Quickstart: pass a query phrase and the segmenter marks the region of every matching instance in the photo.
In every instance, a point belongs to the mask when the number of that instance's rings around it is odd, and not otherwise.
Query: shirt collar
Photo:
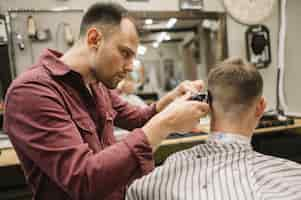
[[[244,136],[240,134],[236,133],[220,132],[211,132],[209,135],[209,141],[210,141],[227,144],[232,143],[237,143],[246,145],[250,145],[251,143],[251,137]]]
[[[42,54],[40,58],[40,61],[49,72],[54,76],[62,76],[70,72],[71,70],[71,68],[67,65],[65,64],[59,59],[63,54],[57,51],[49,49],[45,49]]]

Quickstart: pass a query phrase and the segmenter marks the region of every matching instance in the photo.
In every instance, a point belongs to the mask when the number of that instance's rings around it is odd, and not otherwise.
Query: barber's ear
[[[263,97],[262,96],[256,106],[256,117],[261,118],[261,117],[263,114],[265,110],[267,103],[266,104],[266,99]]]
[[[95,28],[90,28],[87,32],[87,43],[89,47],[97,49],[100,45],[103,39],[102,33],[100,32]]]

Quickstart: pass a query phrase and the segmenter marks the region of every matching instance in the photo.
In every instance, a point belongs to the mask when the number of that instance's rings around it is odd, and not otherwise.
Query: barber
[[[118,200],[124,199],[126,186],[132,181],[150,172],[154,166],[153,153],[162,140],[173,132],[189,132],[208,111],[208,105],[200,102],[188,100],[190,95],[202,89],[203,85],[201,81],[186,81],[170,92],[156,103],[146,108],[140,108],[132,106],[122,100],[113,90],[117,85],[132,69],[132,64],[136,54],[139,39],[134,19],[128,15],[127,11],[119,5],[111,3],[99,3],[91,6],[84,15],[80,27],[80,37],[74,46],[64,54],[48,49],[43,52],[38,62],[13,81],[7,93],[5,104],[4,123],[4,130],[8,134],[21,162],[26,178],[33,192],[33,199],[54,200],[66,200],[111,199]],[[113,134],[114,125],[132,131],[125,139],[117,143]]]

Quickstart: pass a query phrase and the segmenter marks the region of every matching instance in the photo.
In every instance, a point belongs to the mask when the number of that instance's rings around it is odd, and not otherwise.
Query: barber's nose
[[[132,59],[130,60],[126,63],[125,64],[125,69],[130,72],[134,71],[133,70],[133,60]]]

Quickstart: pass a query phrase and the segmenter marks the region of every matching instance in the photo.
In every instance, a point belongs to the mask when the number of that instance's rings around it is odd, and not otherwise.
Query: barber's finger
[[[193,83],[189,81],[190,82],[186,82],[183,86],[183,87],[185,94],[188,93],[191,95],[194,94],[198,93],[199,91],[195,85],[194,83],[193,85]]]
[[[199,104],[197,106],[199,110],[200,110],[204,113],[209,113],[210,111],[210,107],[207,103],[201,102],[196,102]]]
[[[204,81],[202,80],[197,80],[193,81],[189,81],[187,85],[189,87],[186,89],[194,93],[197,93],[204,89],[205,85],[204,87]]]
[[[186,101],[190,99],[191,98],[191,94],[189,93],[185,93],[185,94],[181,96],[176,100],[182,101]]]
[[[191,82],[198,91],[200,91],[204,89],[204,81],[202,80],[196,80]]]

